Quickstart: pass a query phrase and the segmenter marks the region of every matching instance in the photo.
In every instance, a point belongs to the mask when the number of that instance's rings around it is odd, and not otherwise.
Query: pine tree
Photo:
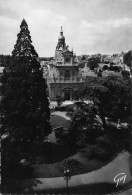
[[[25,22],[24,18],[20,26],[20,32],[17,36],[17,41],[12,52],[12,59],[10,62],[9,67],[5,68],[2,80],[2,88],[3,96],[1,104],[1,108],[3,115],[3,132],[8,131],[12,137],[18,140],[30,141],[33,142],[37,140],[44,140],[44,137],[48,135],[51,131],[51,127],[49,121],[50,117],[50,113],[49,104],[46,91],[47,86],[43,77],[43,73],[40,64],[38,60],[38,55],[33,47],[31,38],[26,21]]]

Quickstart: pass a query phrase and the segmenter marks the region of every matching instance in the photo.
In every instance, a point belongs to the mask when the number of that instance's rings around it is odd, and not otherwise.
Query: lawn
[[[59,177],[63,176],[63,171],[60,169],[59,164],[59,163],[46,164],[44,163],[42,164],[36,164],[31,166],[34,168],[33,174],[34,172],[34,177],[37,178],[44,178],[55,177]]]
[[[59,177],[63,176],[64,172],[61,168],[59,163],[57,161],[56,163],[46,164],[45,163],[32,165],[33,169],[34,167],[33,175],[34,173],[34,177],[39,178],[44,178]],[[84,165],[84,169],[82,170],[78,170],[78,172],[74,173],[71,174],[73,175],[82,174],[87,172],[87,173],[95,170],[100,168],[101,167],[105,164],[107,163],[105,161],[105,163],[96,159],[88,160],[87,160],[84,158],[76,158],[78,157],[74,158],[74,159],[78,159],[80,163],[82,163]],[[73,160],[72,156],[71,157]]]
[[[59,145],[48,143],[47,148],[46,150],[44,145],[44,151],[45,159],[41,158],[38,160],[33,162],[31,166],[34,170],[33,173],[36,178],[42,178],[58,177],[63,176],[63,171],[65,170],[62,170],[61,163],[64,159],[74,159],[80,162],[83,167],[84,168],[75,172],[72,172],[72,175],[74,175],[86,173],[96,170],[110,162],[115,156],[114,155],[109,158],[104,159],[102,160],[98,158],[90,157],[88,153],[83,153],[82,151],[78,151],[74,149],[76,148],[70,148]]]

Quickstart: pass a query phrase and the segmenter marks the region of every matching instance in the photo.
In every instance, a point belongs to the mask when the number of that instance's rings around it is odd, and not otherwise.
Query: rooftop
[[[0,67],[0,73],[3,73],[3,71],[5,67]]]

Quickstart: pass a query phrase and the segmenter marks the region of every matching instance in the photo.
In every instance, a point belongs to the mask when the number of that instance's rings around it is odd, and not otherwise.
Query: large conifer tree
[[[8,131],[12,137],[18,140],[30,141],[41,140],[51,132],[51,127],[49,123],[50,115],[49,104],[47,96],[46,91],[47,86],[43,77],[43,73],[38,60],[38,55],[33,47],[31,38],[26,21],[25,22],[24,18],[20,26],[20,32],[17,36],[17,41],[12,52],[12,59],[10,62],[9,67],[5,68],[2,80],[3,86],[3,96],[1,104],[1,107],[4,118],[3,119],[3,132]]]

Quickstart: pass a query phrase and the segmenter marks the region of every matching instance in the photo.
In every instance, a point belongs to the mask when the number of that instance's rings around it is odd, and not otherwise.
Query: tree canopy
[[[33,45],[32,44],[31,36],[30,35],[30,31],[28,30],[28,26],[26,21],[24,20],[26,19],[23,19],[21,24],[20,27],[20,31],[17,36],[17,40],[15,46],[14,45],[14,50],[12,52],[13,57],[17,56],[18,57],[33,57],[37,58],[38,56],[37,52],[35,50]]]
[[[132,62],[132,55],[131,50],[127,52],[124,56],[124,63],[127,64],[128,67],[131,67],[132,66],[131,62],[132,64],[131,60]]]
[[[3,67],[7,67],[9,65],[11,58],[11,56],[9,55],[2,55],[4,54],[0,55],[0,66]]]
[[[38,60],[38,55],[33,46],[29,29],[28,31],[28,26],[24,18],[20,26],[20,32],[17,36],[17,40],[12,53],[12,59],[9,64],[4,70],[2,81],[2,97],[1,108],[3,116],[3,122],[2,129],[3,133],[8,132],[15,138],[19,140],[31,141],[35,141],[36,139],[41,140],[51,132],[50,122],[49,124],[50,115],[49,104],[46,91],[47,86],[43,77],[43,72],[41,68],[40,64]]]
[[[102,134],[103,127],[101,121],[100,123],[100,119],[97,117],[97,108],[91,104],[87,105],[88,104],[82,104],[82,106],[76,107],[75,111],[72,114],[72,121],[71,123],[68,131],[69,135],[70,144],[72,145],[76,145],[80,147],[84,147],[85,146],[89,143],[94,143],[96,137],[103,135]]]
[[[100,63],[100,58],[96,57],[92,57],[88,59],[88,66],[91,70],[95,70],[93,69],[98,67],[98,63]]]
[[[121,73],[123,77],[123,79],[129,79],[130,76],[130,72],[126,70],[122,70]]]
[[[76,91],[74,95],[75,95],[76,99],[81,99],[86,100],[88,99],[92,101],[94,105],[98,107],[98,113],[102,120],[105,129],[106,123],[105,117],[109,117],[116,121],[119,119],[117,118],[123,119],[130,115],[131,101],[131,83],[130,79],[126,80],[123,80],[122,76],[108,76],[106,77],[87,77],[86,82],[82,84],[82,86]]]

